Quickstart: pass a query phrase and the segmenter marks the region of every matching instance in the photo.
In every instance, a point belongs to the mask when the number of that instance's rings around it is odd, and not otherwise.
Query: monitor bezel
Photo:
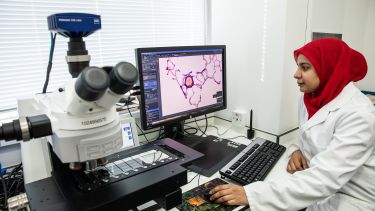
[[[227,101],[226,78],[226,45],[200,45],[198,46],[179,46],[159,47],[137,48],[135,49],[136,57],[136,63],[139,73],[140,97],[140,113],[141,123],[142,129],[147,130],[166,125],[171,124],[177,123],[187,119],[195,117],[226,109],[227,107]],[[222,63],[223,91],[223,103],[220,107],[202,109],[191,113],[182,115],[178,117],[173,117],[169,118],[162,122],[150,125],[147,125],[146,112],[144,94],[144,90],[143,71],[141,61],[142,61],[141,57],[142,53],[148,53],[166,51],[196,50],[209,50],[212,49],[223,49],[222,59]]]

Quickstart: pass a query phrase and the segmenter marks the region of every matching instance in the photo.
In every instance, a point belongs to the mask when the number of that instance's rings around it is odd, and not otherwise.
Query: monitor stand
[[[239,153],[247,146],[229,140],[210,135],[206,136],[206,137],[194,135],[184,135],[184,122],[181,122],[165,126],[164,125],[165,136],[175,140],[200,152],[206,155],[194,161],[191,165],[187,166],[187,168],[195,172],[208,177],[212,176],[216,172],[220,170],[223,167]]]

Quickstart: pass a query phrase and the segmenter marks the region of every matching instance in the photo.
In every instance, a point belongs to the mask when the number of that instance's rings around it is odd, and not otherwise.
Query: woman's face
[[[294,75],[294,78],[297,79],[297,83],[299,87],[301,92],[308,93],[312,93],[316,91],[318,89],[320,82],[319,78],[315,70],[315,69],[311,63],[304,55],[300,54],[299,55],[297,59],[297,63],[298,67]]]

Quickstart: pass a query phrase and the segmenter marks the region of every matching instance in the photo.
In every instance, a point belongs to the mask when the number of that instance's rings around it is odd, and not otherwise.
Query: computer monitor
[[[183,120],[197,116],[221,110],[226,108],[225,45],[216,45],[214,46],[193,46],[171,47],[141,48],[136,49],[137,64],[140,74],[141,104],[141,120],[143,129],[148,129],[163,126],[167,133],[171,126],[172,127],[180,124]]]
[[[148,129],[163,126],[166,136],[172,138],[205,154],[205,156],[193,162],[188,168],[206,176],[210,176],[222,167],[244,147],[230,147],[229,140],[221,140],[214,136],[209,136],[205,137],[188,135],[184,136],[184,120],[190,118],[221,110],[226,108],[226,49],[224,45],[194,46],[172,47],[142,48],[136,49],[137,64],[140,74],[141,104],[140,108],[141,120],[143,129]]]

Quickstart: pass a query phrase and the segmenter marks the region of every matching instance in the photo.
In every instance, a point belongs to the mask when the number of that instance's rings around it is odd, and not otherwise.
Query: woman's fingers
[[[302,157],[302,161],[303,169],[305,169],[309,168],[307,163],[306,159]]]
[[[302,153],[300,150],[294,151],[288,163],[287,170],[288,172],[293,174],[296,171],[300,171],[304,170],[308,168],[308,166],[307,162]]]
[[[223,185],[219,185],[214,188],[210,191],[210,194],[215,194],[216,192],[230,188],[229,184],[225,184]]]
[[[291,169],[293,172],[297,171],[297,169],[293,160],[292,159],[290,163]]]
[[[227,184],[225,185],[221,185],[214,188],[209,192],[213,195],[209,199],[216,202],[214,203],[221,203],[233,205],[248,205],[248,203],[245,191],[243,187],[238,185],[231,184]]]
[[[233,200],[235,197],[232,193],[230,194],[224,194],[220,197],[215,200],[216,199],[212,199],[210,200],[214,200],[216,204],[217,203],[224,203],[230,200]]]
[[[287,171],[292,174],[296,171],[294,170],[293,170],[290,163],[291,163],[291,159],[288,163],[287,170]]]

